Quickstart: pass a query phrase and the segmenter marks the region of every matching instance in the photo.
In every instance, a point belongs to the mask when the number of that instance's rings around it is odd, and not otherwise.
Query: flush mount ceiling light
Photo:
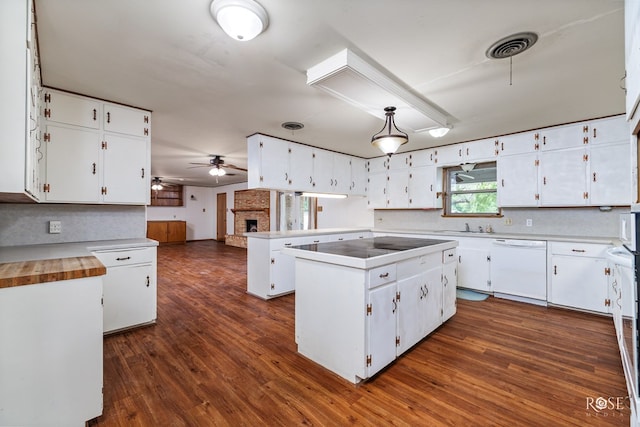
[[[395,153],[400,146],[408,142],[408,135],[397,128],[395,124],[394,118],[396,107],[390,106],[384,109],[386,118],[385,123],[381,131],[374,135],[371,140],[372,145],[377,147],[390,157],[394,153]]]
[[[439,128],[431,129],[428,131],[431,136],[437,138],[445,136],[449,131],[452,127],[441,127]]]
[[[152,182],[151,189],[157,191],[162,190],[163,188],[160,178],[156,177],[152,180]]]
[[[214,0],[211,4],[210,11],[214,18],[227,35],[236,40],[243,41],[248,41],[254,38],[263,32],[268,27],[268,16],[266,10],[254,0]]]
[[[384,108],[389,105],[394,105],[402,118],[403,127],[414,132],[418,132],[441,127],[450,127],[446,115],[424,98],[418,95],[395,77],[359,57],[349,50],[344,50],[314,66],[307,70],[307,84],[320,88],[332,95],[355,106],[360,109],[380,118],[386,119],[386,114],[381,114]]]

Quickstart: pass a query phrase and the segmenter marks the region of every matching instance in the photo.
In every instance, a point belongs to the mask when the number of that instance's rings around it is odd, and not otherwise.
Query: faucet
[[[465,232],[470,232],[470,228],[468,223],[465,223]]]

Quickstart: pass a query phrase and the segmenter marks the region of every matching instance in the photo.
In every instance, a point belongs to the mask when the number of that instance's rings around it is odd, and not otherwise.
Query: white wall
[[[326,228],[355,227],[372,228],[374,225],[374,209],[367,209],[367,197],[348,197],[344,199],[318,198],[318,208],[322,207],[322,212],[318,212],[318,228]]]
[[[234,191],[247,189],[247,183],[242,183],[212,188],[189,186],[184,186],[184,206],[180,207],[147,207],[147,220],[183,220],[187,222],[187,240],[198,240],[215,239],[217,234],[217,193],[227,193],[227,229],[225,234],[233,234],[233,226],[234,216],[231,210],[234,205]]]

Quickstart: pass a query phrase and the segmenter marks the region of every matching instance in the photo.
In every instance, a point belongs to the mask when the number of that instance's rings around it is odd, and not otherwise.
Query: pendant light
[[[386,118],[384,127],[376,134],[371,138],[371,143],[390,157],[394,153],[395,153],[400,146],[408,142],[408,135],[397,128],[395,124],[394,118],[396,107],[390,106],[384,109]]]
[[[263,32],[268,27],[268,16],[266,11],[260,4],[253,0],[214,0],[211,4],[210,10],[213,17],[227,35],[236,40],[243,41],[248,41],[254,38]]]

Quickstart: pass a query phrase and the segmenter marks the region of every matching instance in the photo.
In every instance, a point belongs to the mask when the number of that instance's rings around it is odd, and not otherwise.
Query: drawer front
[[[443,251],[442,256],[443,256],[442,260],[443,264],[448,264],[454,262],[456,262],[456,250],[457,249],[454,248]]]
[[[442,256],[440,252],[430,254],[421,256],[404,261],[398,262],[397,267],[397,279],[400,280],[420,274],[428,270],[441,265],[442,261]]]
[[[388,283],[394,282],[396,279],[396,264],[391,264],[383,266],[372,269],[368,272],[368,287],[372,288]]]
[[[112,267],[137,264],[150,263],[153,261],[153,255],[156,248],[147,247],[143,248],[138,248],[103,251],[96,251],[92,253],[107,267]]]
[[[606,257],[606,251],[611,245],[600,244],[584,243],[560,242],[551,242],[551,253],[555,255],[569,255],[574,256],[597,257]]]

